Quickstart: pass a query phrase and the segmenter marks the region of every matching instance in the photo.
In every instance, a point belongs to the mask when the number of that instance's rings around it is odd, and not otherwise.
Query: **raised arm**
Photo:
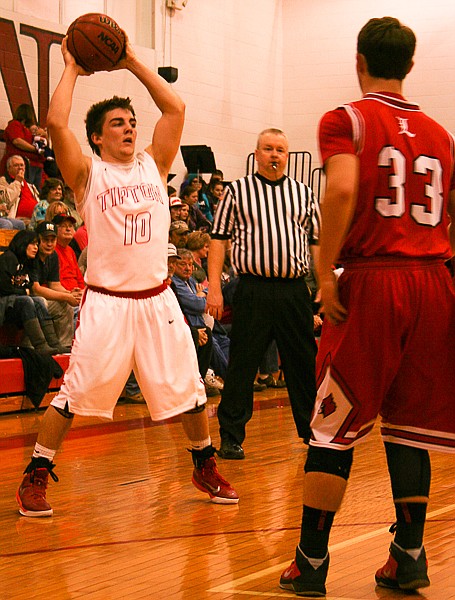
[[[72,104],[72,100],[75,84],[79,75],[89,75],[81,67],[77,65],[74,59],[67,49],[66,38],[62,41],[62,52],[65,64],[64,71],[51,99],[47,119],[47,125],[52,141],[57,163],[65,181],[75,193],[78,199],[83,193],[88,177],[91,163],[90,158],[83,155],[81,148],[74,133],[70,130],[68,125]]]
[[[120,61],[116,68],[126,68],[141,81],[146,88],[157,107],[162,114],[155,126],[152,142],[145,150],[154,158],[165,186],[167,185],[167,177],[175,157],[179,149],[180,141],[184,123],[185,106],[182,100],[165,80],[141,61],[135,54],[127,40],[125,58]]]

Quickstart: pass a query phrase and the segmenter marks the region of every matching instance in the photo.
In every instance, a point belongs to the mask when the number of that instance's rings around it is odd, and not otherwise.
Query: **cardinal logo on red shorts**
[[[318,411],[318,414],[320,414],[325,418],[331,415],[336,411],[337,407],[331,392],[327,397],[324,398],[322,402]]]

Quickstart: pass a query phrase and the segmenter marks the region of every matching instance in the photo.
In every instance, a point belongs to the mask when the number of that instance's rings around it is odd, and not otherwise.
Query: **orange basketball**
[[[67,33],[68,38],[67,43],[68,50],[73,56],[78,64],[88,71],[93,72],[106,70],[116,65],[122,55],[125,45],[125,36],[123,31],[113,19],[106,15],[98,13],[88,13],[77,18],[69,27]]]

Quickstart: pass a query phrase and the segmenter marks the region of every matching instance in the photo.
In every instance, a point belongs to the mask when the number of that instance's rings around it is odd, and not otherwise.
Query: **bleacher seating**
[[[11,345],[19,345],[20,341],[21,341],[23,336],[23,332],[19,330],[15,327],[11,325],[4,325],[0,327],[0,345],[8,346]],[[17,230],[0,229],[0,254],[7,248],[10,242],[13,238],[17,232]]]
[[[10,242],[17,232],[17,230],[5,229],[0,229],[0,253],[4,251],[8,246]]]
[[[25,389],[24,376],[22,362],[20,358],[12,359],[0,359],[0,414],[29,410],[34,409],[33,405],[29,399],[25,394]],[[60,388],[63,378],[52,379],[48,392],[41,403],[40,408],[48,406],[50,402]],[[70,354],[55,355],[54,358],[60,365],[64,372],[68,367]]]
[[[25,388],[23,368],[21,359],[17,358],[13,359],[0,359],[0,414],[33,409],[32,403],[25,395]],[[0,327],[0,345],[7,346],[15,346],[19,345],[24,333],[12,325],[4,325]],[[60,387],[63,378],[52,380],[49,387],[49,391],[45,396],[40,407],[46,407]],[[0,253],[6,249],[17,231],[13,230],[0,229]],[[68,368],[69,355],[64,355],[58,355],[54,357],[64,371]]]

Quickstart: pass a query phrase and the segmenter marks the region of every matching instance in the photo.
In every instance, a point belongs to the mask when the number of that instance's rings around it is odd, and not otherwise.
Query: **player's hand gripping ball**
[[[98,13],[88,13],[77,18],[69,27],[67,33],[67,48],[79,65],[89,72],[108,70],[115,66],[123,55],[125,44],[125,34],[118,24],[109,16]]]

